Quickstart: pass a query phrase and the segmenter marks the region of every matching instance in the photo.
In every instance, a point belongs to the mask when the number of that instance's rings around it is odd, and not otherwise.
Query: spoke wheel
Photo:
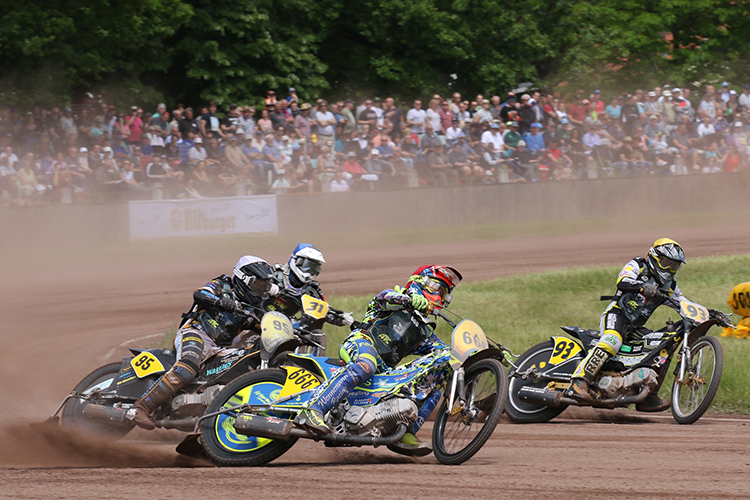
[[[80,432],[95,434],[114,440],[124,437],[135,425],[130,421],[121,424],[115,424],[104,421],[100,422],[87,419],[83,416],[83,411],[87,405],[94,403],[101,404],[105,401],[85,400],[71,398],[66,404],[61,414],[60,422],[63,427]],[[83,379],[73,390],[79,393],[87,393],[96,388],[105,391],[119,374],[121,362],[116,362],[101,367],[95,370]]]
[[[479,451],[492,434],[502,413],[507,396],[508,386],[507,374],[501,363],[494,359],[485,359],[469,367],[465,375],[465,383],[467,404],[464,409],[456,401],[449,412],[447,394],[438,410],[432,437],[434,453],[439,462],[449,465],[457,465],[463,463]]]
[[[672,387],[671,404],[673,417],[679,424],[691,424],[697,421],[709,408],[718,390],[723,368],[723,352],[721,344],[716,337],[706,336],[697,340],[690,349],[691,368],[686,371],[684,381],[678,381],[676,377]]]
[[[200,431],[203,448],[211,459],[217,464],[232,466],[252,466],[266,464],[282,455],[295,443],[296,439],[287,441],[248,436],[237,433],[233,425],[236,413],[225,413],[202,421]],[[265,404],[277,398],[286,380],[286,372],[278,369],[267,369],[252,372],[237,378],[219,392],[209,406],[206,413],[216,412],[222,409],[245,404]],[[266,412],[264,415],[287,419],[291,418],[291,414]]]
[[[546,422],[557,416],[564,411],[567,406],[552,407],[525,402],[519,398],[519,391],[523,386],[538,387],[545,387],[550,380],[542,380],[535,382],[530,379],[525,379],[515,376],[510,378],[509,385],[509,398],[505,410],[509,418],[516,423],[541,423]],[[517,359],[518,372],[524,372],[534,365],[541,368],[549,361],[554,349],[554,343],[551,339],[530,348]]]

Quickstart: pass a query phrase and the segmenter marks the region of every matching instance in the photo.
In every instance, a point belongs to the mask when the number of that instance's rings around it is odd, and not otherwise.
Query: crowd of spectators
[[[54,202],[102,201],[120,198],[195,198],[254,194],[326,191],[520,182],[553,181],[614,176],[733,172],[745,168],[749,151],[750,84],[737,93],[725,82],[719,91],[708,85],[698,100],[689,91],[665,85],[652,90],[613,95],[606,104],[599,91],[575,93],[567,102],[556,95],[534,92],[465,100],[457,92],[447,99],[437,95],[399,108],[393,98],[366,97],[359,100],[301,102],[294,88],[281,98],[269,90],[262,107],[230,105],[220,112],[213,102],[199,109],[178,105],[171,112],[163,103],[149,113],[134,105],[128,112],[91,97],[73,107],[34,108],[22,113],[17,109],[0,109],[0,183],[3,205]]]

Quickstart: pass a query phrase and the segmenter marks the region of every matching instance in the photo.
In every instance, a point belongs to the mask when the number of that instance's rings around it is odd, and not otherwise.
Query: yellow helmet
[[[650,269],[660,283],[664,284],[672,280],[675,274],[686,261],[684,252],[681,246],[674,240],[667,238],[660,238],[654,242],[648,253],[648,264]]]

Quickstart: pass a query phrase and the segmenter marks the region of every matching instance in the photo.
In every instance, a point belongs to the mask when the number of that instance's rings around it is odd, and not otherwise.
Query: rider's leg
[[[319,387],[312,395],[308,408],[299,413],[295,420],[295,424],[319,435],[326,435],[330,430],[324,419],[325,414],[337,404],[357,385],[369,379],[375,374],[378,363],[377,351],[371,340],[363,335],[354,335],[343,343],[340,349],[340,356],[348,364],[325,384]]]
[[[623,342],[623,333],[628,320],[617,309],[613,309],[605,314],[603,319],[604,327],[600,340],[596,345],[581,362],[573,373],[570,386],[566,392],[568,396],[581,400],[588,401],[592,399],[588,391],[589,384],[607,361],[619,350]]]
[[[417,420],[408,428],[407,432],[399,442],[387,446],[392,451],[409,456],[425,456],[432,452],[432,447],[430,441],[422,442],[416,435],[419,430],[436,407],[440,401],[442,395],[440,389],[429,398],[423,402],[419,409]]]
[[[177,347],[177,363],[151,386],[148,390],[135,404],[136,410],[134,420],[137,425],[148,430],[154,429],[155,425],[150,417],[151,413],[169,400],[176,392],[190,383],[195,377],[204,358],[204,345],[206,341],[212,342],[203,332],[191,329],[179,329],[174,343]]]

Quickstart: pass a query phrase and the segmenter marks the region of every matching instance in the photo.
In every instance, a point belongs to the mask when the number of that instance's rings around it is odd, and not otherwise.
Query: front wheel
[[[97,402],[93,400],[84,400],[72,397],[66,404],[61,414],[60,424],[65,428],[81,432],[95,434],[114,440],[124,437],[135,425],[130,421],[120,424],[112,424],[104,421],[100,422],[86,419],[82,413],[87,405]],[[80,394],[91,394],[96,390],[103,391],[109,388],[113,381],[118,377],[121,365],[119,361],[101,367],[95,370],[78,383],[73,390]]]
[[[220,465],[237,466],[254,466],[266,464],[282,455],[295,443],[296,439],[287,441],[248,436],[237,433],[233,426],[236,412],[228,412],[202,421],[200,431],[203,448],[212,460]],[[286,379],[286,371],[278,369],[266,369],[252,372],[237,378],[222,389],[211,402],[206,413],[212,413],[220,410],[244,404],[261,405],[277,399]],[[291,415],[267,412],[263,415],[289,419]]]
[[[723,368],[723,351],[720,341],[714,336],[705,336],[696,341],[690,349],[691,368],[686,371],[684,381],[680,382],[676,377],[672,387],[671,398],[671,406],[674,419],[681,424],[692,424],[700,418],[710,406],[718,390]]]
[[[535,382],[531,379],[524,379],[518,376],[512,376],[509,383],[509,399],[505,409],[507,416],[515,423],[541,423],[549,421],[564,411],[567,406],[552,407],[525,402],[520,399],[519,392],[523,386],[544,387],[549,383],[549,379],[543,379]],[[533,366],[541,369],[545,367],[550,359],[554,350],[554,344],[553,340],[547,340],[530,348],[520,356],[516,362],[517,366],[517,372],[523,373]]]
[[[502,413],[508,392],[508,379],[504,368],[500,362],[494,359],[485,359],[469,367],[465,374],[465,392],[467,403],[463,409],[457,401],[449,411],[447,399],[444,399],[438,410],[432,436],[434,455],[441,464],[456,465],[463,463],[479,451],[492,434]]]

